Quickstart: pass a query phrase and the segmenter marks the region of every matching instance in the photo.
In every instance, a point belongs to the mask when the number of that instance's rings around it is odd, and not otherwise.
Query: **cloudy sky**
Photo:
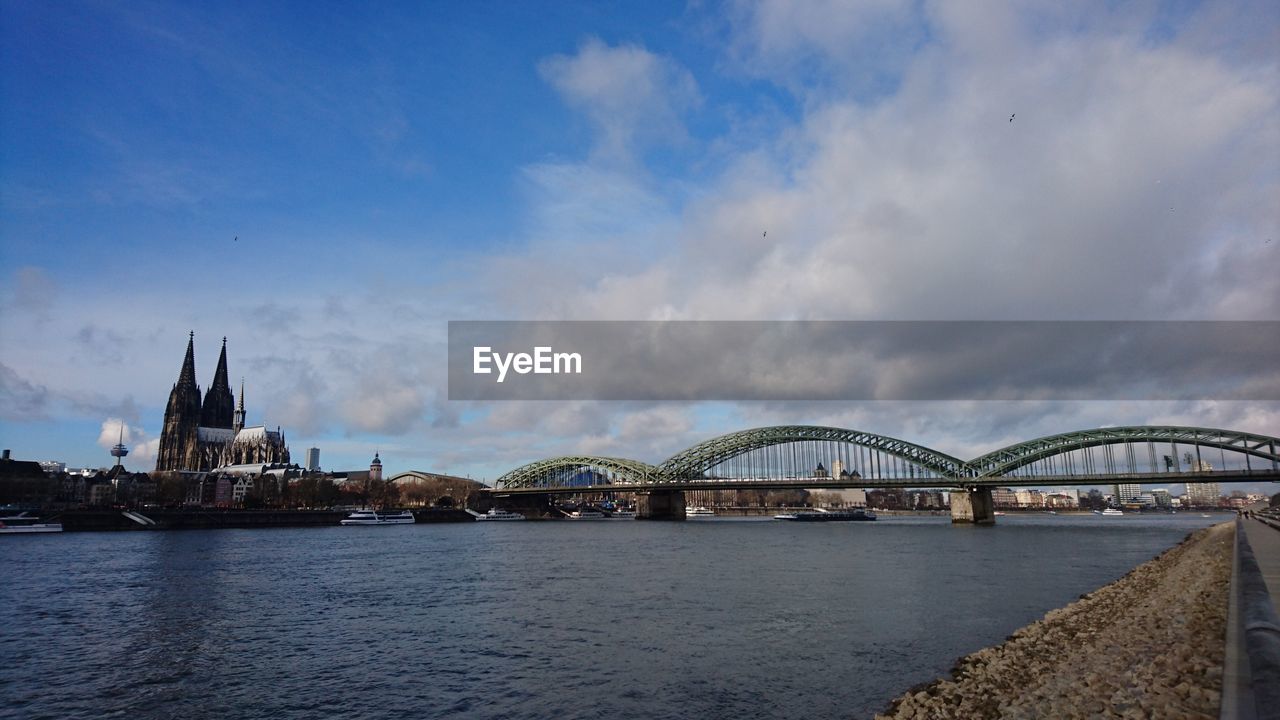
[[[1277,320],[1280,309],[1280,8],[1273,2],[997,3],[882,0],[690,3],[379,3],[372,7],[279,3],[239,6],[88,2],[0,3],[0,439],[17,457],[101,466],[122,422],[134,467],[150,468],[168,394],[193,329],[199,382],[208,386],[225,335],[234,384],[244,375],[250,422],[282,426],[296,456],[317,445],[325,468],[359,468],[378,450],[391,470],[426,469],[488,479],[543,455],[585,451],[657,461],[706,436],[762,424],[806,421],[896,435],[965,458],[1037,435],[1109,424],[1180,423],[1280,434],[1280,403],[1273,401],[1022,401],[734,403],[449,402],[446,389],[446,321],[483,319],[923,320]]]

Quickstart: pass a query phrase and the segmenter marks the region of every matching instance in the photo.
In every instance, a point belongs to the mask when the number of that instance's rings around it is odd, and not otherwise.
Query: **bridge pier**
[[[680,490],[664,490],[644,490],[636,493],[637,519],[654,520],[673,520],[684,521],[686,517],[685,493]]]
[[[953,490],[950,494],[951,514],[953,523],[971,523],[981,525],[991,525],[995,523],[994,506],[990,487],[982,486],[966,488],[961,490]]]

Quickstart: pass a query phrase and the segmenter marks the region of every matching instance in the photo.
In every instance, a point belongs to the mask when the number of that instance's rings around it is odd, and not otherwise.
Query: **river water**
[[[1227,517],[1171,516],[1005,516],[992,528],[953,526],[942,517],[883,517],[875,523],[790,523],[753,519],[711,519],[683,523],[602,521],[74,534],[0,538],[0,648],[0,717],[43,718],[374,718],[721,718],[866,717],[911,686],[946,673],[957,657],[1000,641],[1017,628],[1120,576],[1202,527]]]

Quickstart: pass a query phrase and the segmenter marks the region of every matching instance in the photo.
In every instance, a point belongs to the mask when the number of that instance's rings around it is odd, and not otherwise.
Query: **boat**
[[[687,518],[698,518],[713,517],[715,516],[715,512],[709,508],[702,506],[695,506],[691,507],[687,507],[685,513]]]
[[[1004,516],[1007,514],[1003,511],[997,511],[993,512],[994,516]]]
[[[637,519],[637,514],[635,510],[625,509],[614,509],[607,515],[608,519]]]
[[[877,519],[876,514],[860,509],[831,511],[822,509],[811,511],[774,515],[774,519],[806,522],[857,521],[873,521]]]
[[[62,523],[42,521],[39,517],[30,515],[24,511],[14,516],[0,517],[0,534],[25,534],[63,532]]]
[[[1099,513],[1103,516],[1110,517],[1123,516],[1124,514],[1121,510],[1114,508],[1108,508]]]
[[[363,525],[384,525],[415,524],[415,519],[412,513],[407,510],[391,513],[381,513],[371,510],[360,510],[351,513],[339,523],[344,526]]]
[[[1199,516],[1202,518],[1207,518],[1211,517],[1210,515],[1206,513],[1203,513]]]
[[[598,510],[587,508],[583,508],[568,512],[566,516],[570,519],[580,520],[593,519],[605,519],[604,513]]]
[[[490,508],[487,513],[481,514],[470,511],[477,521],[521,521],[526,520],[524,515],[512,511],[495,508]]]

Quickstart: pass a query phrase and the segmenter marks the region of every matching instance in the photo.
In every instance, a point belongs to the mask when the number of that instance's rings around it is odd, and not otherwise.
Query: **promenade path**
[[[1249,593],[1250,582],[1238,575],[1232,581],[1241,583],[1241,588],[1233,587],[1230,601],[1220,720],[1280,720],[1280,682],[1274,681],[1280,671],[1280,648],[1274,635],[1275,617],[1280,614],[1280,527],[1254,518],[1242,518],[1239,527],[1250,547],[1268,597],[1264,601],[1255,585],[1252,595],[1254,602],[1250,611],[1242,602]],[[1257,514],[1267,508],[1264,502],[1246,509]],[[1267,619],[1265,601],[1269,601],[1274,614]],[[1246,625],[1255,628],[1246,634]],[[1272,628],[1271,633],[1260,628]],[[1237,573],[1243,572],[1237,564]]]
[[[1258,520],[1250,518],[1243,520],[1243,527],[1268,589],[1273,606],[1280,614],[1280,529],[1269,526]]]

